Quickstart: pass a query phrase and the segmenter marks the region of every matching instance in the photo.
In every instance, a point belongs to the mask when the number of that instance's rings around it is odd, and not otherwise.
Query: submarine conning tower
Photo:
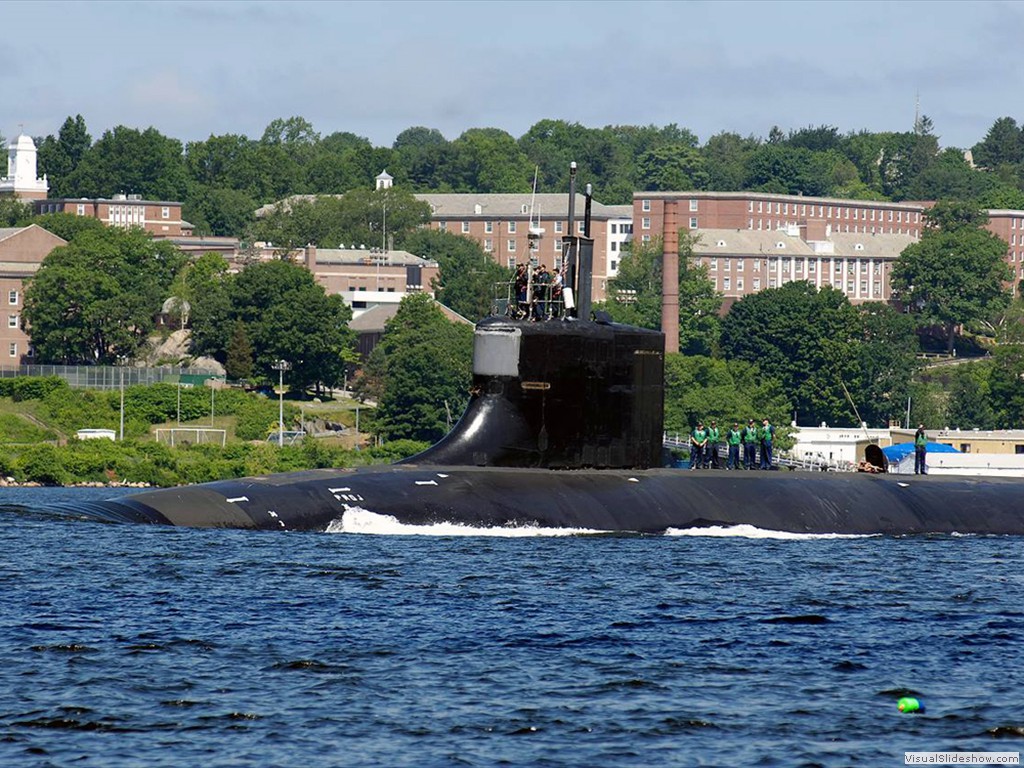
[[[588,468],[646,468],[658,466],[662,455],[664,339],[663,333],[609,322],[568,320],[536,322],[491,316],[478,323],[475,333],[471,398],[464,414],[453,430],[435,446],[403,463],[455,466],[463,465],[565,469]]]

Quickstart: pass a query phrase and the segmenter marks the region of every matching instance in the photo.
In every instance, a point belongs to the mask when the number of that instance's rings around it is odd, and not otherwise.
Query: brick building
[[[568,196],[564,194],[430,194],[415,195],[430,205],[432,211],[431,228],[472,237],[502,266],[509,267],[534,259],[550,267],[561,267],[562,236],[567,236]],[[594,256],[593,295],[595,302],[605,299],[607,278],[616,272],[622,246],[633,237],[632,207],[606,205],[593,201],[591,213],[591,236],[594,240]],[[576,234],[583,234],[585,197],[578,194],[575,202]],[[532,228],[535,238],[529,237]]]
[[[21,315],[24,307],[24,280],[35,274],[46,255],[55,248],[66,244],[65,240],[36,225],[20,228],[0,228],[0,305],[6,310],[0,317],[0,366],[7,367],[26,363],[33,355]]]
[[[128,227],[141,227],[156,237],[177,238],[191,235],[191,225],[181,219],[181,202],[143,200],[140,195],[129,195],[119,194],[110,199],[99,198],[93,199],[80,198],[44,199],[34,201],[35,214],[56,213],[65,213],[98,219],[108,226]]]

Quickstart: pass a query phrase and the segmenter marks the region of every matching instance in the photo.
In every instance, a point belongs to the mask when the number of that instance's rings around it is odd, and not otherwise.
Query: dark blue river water
[[[4,766],[792,766],[903,765],[903,750],[1024,751],[1024,579],[1020,538],[946,537],[779,540],[738,538],[597,536],[510,538],[201,531],[67,521],[9,509],[0,511],[0,764]],[[111,491],[4,490],[0,503],[32,504]],[[895,699],[910,692],[927,703],[924,715],[901,715]]]

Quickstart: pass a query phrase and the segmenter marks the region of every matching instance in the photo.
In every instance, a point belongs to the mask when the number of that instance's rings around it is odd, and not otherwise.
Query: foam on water
[[[425,525],[412,525],[399,522],[394,516],[375,513],[357,506],[346,505],[343,515],[329,524],[326,533],[353,533],[383,535],[469,536],[524,537],[552,537],[601,534],[607,533],[606,531],[578,528],[550,528],[534,526],[516,526],[480,527],[448,522],[444,522]]]
[[[666,529],[666,535],[675,536],[722,537],[735,537],[757,539],[792,540],[845,539],[867,538],[878,534],[798,533],[763,529],[747,524],[728,526],[713,526],[683,529],[673,528]]]

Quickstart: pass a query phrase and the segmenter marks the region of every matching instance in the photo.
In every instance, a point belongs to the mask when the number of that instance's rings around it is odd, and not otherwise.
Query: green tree
[[[387,323],[385,332],[374,354],[380,357],[378,364],[382,370],[383,390],[377,406],[377,433],[388,440],[403,438],[434,442],[442,437],[460,416],[468,400],[468,390],[471,379],[472,326],[449,322],[428,295],[420,293],[404,297],[395,316]]]
[[[225,366],[227,374],[230,378],[237,380],[249,379],[253,372],[253,349],[246,332],[245,325],[239,320],[235,324],[226,352],[226,359]]]
[[[992,408],[989,387],[989,375],[992,367],[984,363],[957,365],[950,383],[946,425],[952,428],[969,429],[993,429],[997,427],[995,413]]]
[[[696,149],[683,145],[665,145],[645,152],[638,160],[638,169],[644,190],[699,190],[707,188],[709,176],[704,166],[704,159]]]
[[[862,421],[876,425],[886,425],[890,420],[901,421],[910,392],[911,380],[916,369],[919,344],[912,318],[888,305],[880,303],[868,303],[859,306],[860,334],[858,347],[859,377],[860,387],[853,394]]]
[[[444,180],[454,191],[486,193],[503,192],[508,193],[529,192],[534,168],[512,136],[498,128],[474,128],[466,131],[451,143],[452,160],[447,169]]]
[[[938,203],[926,213],[926,225],[921,240],[905,248],[893,268],[892,286],[901,303],[916,315],[921,324],[940,324],[944,329],[949,354],[954,350],[956,326],[990,316],[1009,302],[1009,293],[1003,285],[1012,279],[1012,273],[1005,261],[1006,243],[993,234],[982,228],[981,223],[987,219],[986,214],[967,204],[947,201]]]
[[[1024,160],[1024,134],[1014,119],[1010,117],[1001,117],[994,122],[983,140],[972,148],[973,161],[980,167],[991,169],[995,169],[1004,164],[1021,164]]]
[[[185,257],[167,241],[156,241],[139,229],[101,228],[80,233],[70,244],[54,249],[44,260],[37,273],[27,281],[24,314],[39,361],[71,364],[88,363],[111,364],[120,356],[133,356],[150,331],[173,279]]]
[[[742,360],[726,360],[679,354],[667,354],[665,361],[665,430],[671,433],[684,434],[699,420],[717,419],[724,431],[734,421],[745,424],[750,417],[759,420],[767,415],[776,424],[787,423],[791,407],[779,382],[763,375],[755,364]]]
[[[803,422],[817,423],[821,421],[857,423],[852,402],[852,393],[859,390],[861,378],[858,343],[860,334],[857,313],[841,291],[831,288],[818,289],[807,281],[797,281],[746,296],[737,301],[722,322],[721,345],[723,357],[756,363],[764,375],[780,382]]]
[[[595,306],[598,310],[607,311],[614,321],[660,330],[662,315],[662,262],[663,248],[661,238],[656,238],[647,243],[632,242],[629,248],[623,251],[617,274],[608,284],[608,300]],[[716,349],[720,323],[718,314],[722,300],[707,275],[707,268],[694,264],[693,247],[699,238],[681,230],[679,238],[679,329],[680,351],[692,354],[707,354]]]
[[[747,173],[747,165],[751,156],[759,146],[759,141],[752,136],[744,138],[734,133],[723,132],[711,137],[702,149],[709,178],[708,189],[719,191],[735,191],[743,189]]]
[[[476,322],[489,314],[496,284],[508,282],[511,278],[510,271],[497,264],[481,247],[477,241],[457,234],[428,229],[418,229],[403,239],[402,248],[422,258],[437,261],[439,266],[439,278],[435,288],[438,301],[471,321]]]
[[[32,222],[32,207],[30,203],[24,202],[15,197],[0,197],[0,227],[26,226]]]
[[[81,232],[95,232],[103,230],[105,226],[102,221],[91,217],[79,216],[67,213],[49,213],[26,218],[17,223],[20,227],[30,224],[35,224],[71,243]]]
[[[153,127],[142,131],[117,125],[113,130],[105,131],[101,138],[84,154],[76,167],[67,178],[67,197],[110,197],[118,193],[135,193],[152,200],[183,200],[186,194],[188,177],[183,157],[183,148],[179,141],[164,136]]]
[[[989,379],[989,388],[992,408],[995,413],[997,426],[1006,428],[1017,427],[1024,422],[1024,344],[1011,344],[997,347],[993,352],[993,364]]]
[[[47,175],[50,186],[49,193],[51,197],[58,198],[71,196],[68,180],[92,145],[92,141],[83,117],[79,114],[73,118],[69,116],[65,121],[56,137],[49,135],[38,146],[38,173]]]

